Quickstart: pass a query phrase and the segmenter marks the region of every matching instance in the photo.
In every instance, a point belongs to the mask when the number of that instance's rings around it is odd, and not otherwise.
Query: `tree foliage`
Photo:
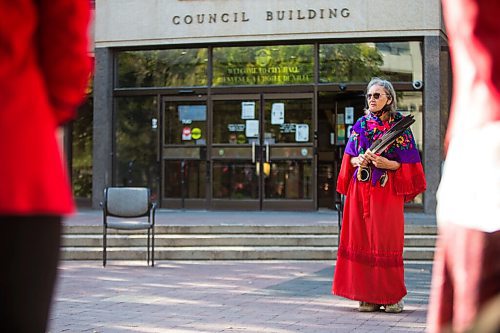
[[[314,84],[314,46],[310,44],[299,45],[251,46],[223,47],[214,47],[213,52],[213,72],[212,85],[217,86],[242,85],[273,85],[296,84]],[[118,87],[170,87],[203,86],[208,85],[208,48],[203,48],[189,49],[127,51],[118,53]],[[351,44],[321,44],[319,56],[319,81],[323,83],[358,82],[367,82],[373,76],[380,75],[383,62],[383,55],[373,43],[353,43]]]
[[[320,47],[320,82],[325,83],[358,82],[368,82],[373,77],[381,74],[380,68],[383,64],[383,57],[376,47],[371,44],[365,43],[357,44],[322,44]]]
[[[72,122],[72,178],[72,184],[74,196],[78,198],[90,198],[92,193],[92,165],[93,133],[93,98],[91,89],[90,88],[86,101],[80,106],[76,120]]]
[[[202,86],[207,85],[208,81],[208,50],[204,48],[200,49],[186,49],[164,50],[140,51],[129,51],[118,53],[118,87],[163,87]]]
[[[116,124],[115,139],[115,185],[149,186],[150,188],[157,189],[157,177],[158,173],[156,160],[157,150],[157,133],[158,129],[152,127],[152,122],[153,118],[157,118],[156,113],[156,96],[150,97],[125,97],[117,99],[115,115]]]

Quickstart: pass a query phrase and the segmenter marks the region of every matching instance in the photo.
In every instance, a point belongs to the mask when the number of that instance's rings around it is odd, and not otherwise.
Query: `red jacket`
[[[61,124],[73,118],[75,114],[75,109],[82,100],[89,77],[90,61],[88,54],[88,36],[89,4],[87,0],[0,0],[0,183],[0,215],[21,215],[44,214],[59,215],[69,213],[73,210],[73,201],[56,134],[56,128]]]

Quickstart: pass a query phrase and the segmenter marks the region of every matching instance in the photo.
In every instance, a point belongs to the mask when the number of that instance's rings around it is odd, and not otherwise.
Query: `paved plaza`
[[[424,332],[431,275],[431,263],[405,263],[405,272],[408,294],[405,299],[405,310],[402,314],[370,313],[358,313],[356,302],[331,295],[330,291],[334,262],[298,261],[158,261],[155,267],[147,267],[145,261],[137,262],[111,261],[104,269],[100,261],[63,261],[60,266],[60,273],[50,321],[49,332],[93,332],[97,333],[158,332],[188,333],[221,332],[269,333],[316,332]]]

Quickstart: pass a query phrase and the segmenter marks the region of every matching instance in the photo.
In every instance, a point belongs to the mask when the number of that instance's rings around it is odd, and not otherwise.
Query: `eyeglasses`
[[[369,100],[373,97],[376,101],[377,100],[379,99],[381,95],[385,95],[388,96],[388,94],[374,93],[373,94],[369,93],[367,94],[366,95],[366,99]]]

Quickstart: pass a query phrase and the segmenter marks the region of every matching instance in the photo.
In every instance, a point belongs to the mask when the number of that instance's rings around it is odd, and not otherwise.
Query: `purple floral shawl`
[[[354,125],[345,149],[345,153],[353,156],[357,156],[362,153],[365,153],[373,142],[380,137],[398,121],[404,117],[399,112],[388,121],[383,122],[377,117],[370,113],[358,119]],[[402,135],[397,138],[395,142],[386,149],[381,155],[391,160],[394,160],[400,163],[420,163],[421,161],[418,149],[417,149],[413,135],[409,127]],[[372,183],[374,186],[384,172],[384,170],[377,168],[372,165]],[[356,176],[358,170],[353,174]]]

